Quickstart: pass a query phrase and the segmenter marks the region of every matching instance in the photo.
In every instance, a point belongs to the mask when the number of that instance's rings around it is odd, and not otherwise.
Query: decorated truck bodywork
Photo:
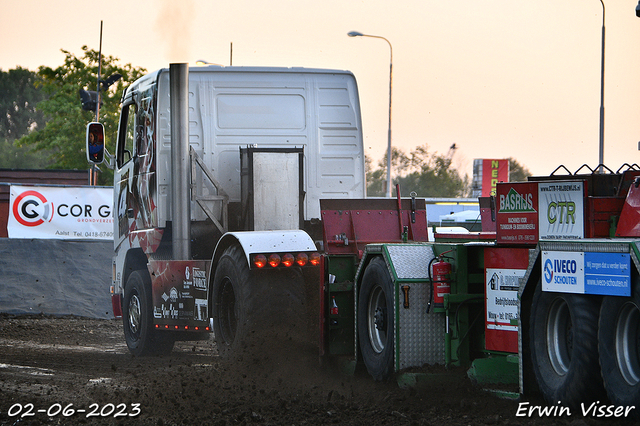
[[[640,174],[636,165],[625,167],[623,171],[604,173],[581,173],[532,178],[527,182],[498,184],[495,198],[480,199],[483,231],[454,234],[435,232],[435,241],[428,241],[422,230],[424,213],[420,200],[398,200],[398,204],[376,205],[350,200],[321,200],[325,241],[322,351],[343,361],[344,368],[353,369],[362,363],[374,378],[382,381],[395,375],[402,385],[428,380],[429,374],[419,373],[424,365],[467,366],[469,376],[491,390],[513,397],[540,392],[550,405],[572,407],[590,403],[640,407],[640,357],[639,346],[640,305],[638,209]],[[385,233],[379,232],[380,217],[394,217],[384,223]]]
[[[258,326],[264,327],[272,319],[286,324],[285,312],[294,311],[291,327],[300,328],[292,305],[303,306],[308,298],[317,300],[319,252],[315,241],[321,241],[319,198],[364,198],[364,156],[357,86],[352,74],[344,71],[294,68],[200,67],[189,70],[187,64],[172,64],[170,68],[156,71],[139,79],[124,91],[115,154],[105,154],[114,169],[114,218],[115,226],[112,297],[114,313],[123,318],[126,341],[131,352],[137,355],[170,352],[176,339],[204,339],[213,330],[221,353],[231,352]],[[90,143],[105,140],[99,122],[88,124],[87,150],[89,161],[102,162],[103,152]]]

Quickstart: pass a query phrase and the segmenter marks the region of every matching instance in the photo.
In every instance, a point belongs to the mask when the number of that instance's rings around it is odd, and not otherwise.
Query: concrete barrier
[[[1,238],[0,243],[0,312],[12,314],[28,314],[73,315],[92,318],[113,318],[109,288],[111,284],[113,245],[113,241],[79,241],[32,239],[9,239]]]

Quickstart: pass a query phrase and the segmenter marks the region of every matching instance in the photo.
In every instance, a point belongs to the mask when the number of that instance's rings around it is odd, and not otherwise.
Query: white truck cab
[[[113,297],[114,312],[125,316],[125,332],[130,349],[135,353],[149,353],[151,347],[160,347],[159,330],[202,330],[215,314],[216,297],[211,288],[225,250],[237,252],[247,270],[257,268],[251,262],[253,253],[290,252],[293,257],[317,250],[315,243],[322,240],[320,221],[320,198],[364,198],[366,185],[359,99],[355,77],[348,71],[295,68],[230,67],[212,66],[189,69],[182,64],[182,75],[172,79],[171,69],[160,69],[137,80],[124,93],[116,147],[112,162],[114,167],[114,206],[115,217]],[[188,256],[175,254],[176,234],[185,232]],[[133,273],[139,282],[135,294],[129,295],[127,287]],[[180,131],[184,140],[181,153],[175,154]],[[193,283],[194,271],[205,276],[198,286]],[[92,122],[87,131],[89,136],[99,134]],[[88,145],[88,156],[100,161],[102,152],[90,154]],[[183,106],[179,103],[178,96],[183,96]],[[137,349],[138,342],[147,349]],[[178,78],[185,82],[179,87]]]

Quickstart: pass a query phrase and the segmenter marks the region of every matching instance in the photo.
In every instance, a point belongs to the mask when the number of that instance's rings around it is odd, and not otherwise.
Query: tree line
[[[401,196],[409,196],[414,192],[418,197],[449,198],[466,198],[471,197],[471,182],[469,176],[463,173],[454,166],[454,157],[458,148],[453,143],[446,154],[431,152],[428,144],[415,147],[408,155],[398,148],[392,147],[392,188],[399,184]],[[387,167],[387,153],[378,163],[377,168],[373,168],[371,159],[366,157],[366,169],[367,195],[371,197],[384,197],[386,193]],[[525,181],[531,174],[528,169],[509,156],[509,181]]]
[[[80,89],[95,91],[97,87],[99,52],[83,46],[80,58],[64,49],[65,59],[64,64],[54,68],[42,66],[35,72],[20,67],[6,72],[0,70],[0,168],[53,169],[70,169],[85,170],[89,168],[85,152],[85,135],[87,123],[95,120],[95,112],[82,109],[79,93]],[[119,115],[119,103],[125,88],[147,71],[143,68],[135,67],[130,64],[120,65],[118,59],[112,56],[102,55],[101,75],[105,78],[117,73],[123,77],[101,93],[100,122],[104,123],[106,140],[113,145],[116,139]],[[101,166],[98,183],[111,186],[113,173],[105,166]]]
[[[86,160],[85,149],[85,131],[87,123],[95,120],[95,112],[82,109],[78,90],[96,90],[98,74],[99,52],[84,46],[79,57],[64,49],[65,63],[56,68],[42,66],[35,72],[19,67],[5,72],[0,69],[0,168],[27,169],[70,169],[85,170],[90,167]],[[471,192],[469,177],[454,167],[455,143],[445,155],[430,151],[429,146],[425,144],[417,147],[408,154],[396,148],[392,148],[392,183],[400,185],[402,196],[408,196],[413,192],[422,197],[469,197]],[[103,80],[117,73],[123,77],[102,92],[102,103],[99,120],[104,124],[108,149],[114,150],[119,116],[119,103],[125,88],[145,73],[146,69],[128,64],[121,65],[117,57],[103,55],[101,73]],[[366,157],[367,196],[386,196],[386,154],[375,169],[370,158]],[[510,158],[510,180],[523,180],[530,174],[527,169]],[[113,173],[102,165],[98,182],[102,185],[111,185]]]

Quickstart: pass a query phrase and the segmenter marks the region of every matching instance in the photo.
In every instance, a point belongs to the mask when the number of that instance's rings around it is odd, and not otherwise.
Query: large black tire
[[[541,392],[548,404],[554,405],[559,404],[575,408],[581,404],[602,399],[604,394],[598,359],[597,340],[597,329],[600,301],[597,297],[575,294],[542,292],[539,282],[532,301],[530,325],[530,343],[533,369]]]
[[[250,274],[246,261],[242,257],[242,253],[237,246],[232,246],[225,251],[219,261],[215,273],[212,289],[212,297],[213,329],[218,351],[222,357],[228,357],[234,353],[240,352],[242,346],[251,327],[248,309],[250,302],[250,291],[248,283]]]
[[[161,332],[153,329],[152,308],[151,281],[149,275],[146,271],[133,271],[128,278],[125,288],[123,308],[123,322],[125,338],[129,351],[135,356],[166,355],[172,351],[175,339],[171,332]]]
[[[213,280],[211,297],[214,335],[218,352],[223,358],[241,357],[247,354],[256,355],[264,355],[278,350],[289,351],[282,343],[291,341],[300,342],[305,340],[306,325],[305,308],[305,284],[300,271],[294,269],[270,270],[253,272],[249,270],[242,248],[234,244],[224,251],[218,262]]]
[[[609,296],[604,298],[601,306],[598,337],[601,370],[607,395],[612,403],[621,406],[631,406],[640,407],[640,281],[636,275],[631,297],[619,297]],[[640,415],[637,409],[633,411],[637,419]]]
[[[358,340],[363,361],[370,375],[377,381],[384,381],[391,377],[394,372],[394,296],[393,283],[383,258],[375,257],[366,267],[359,290],[357,313]]]

